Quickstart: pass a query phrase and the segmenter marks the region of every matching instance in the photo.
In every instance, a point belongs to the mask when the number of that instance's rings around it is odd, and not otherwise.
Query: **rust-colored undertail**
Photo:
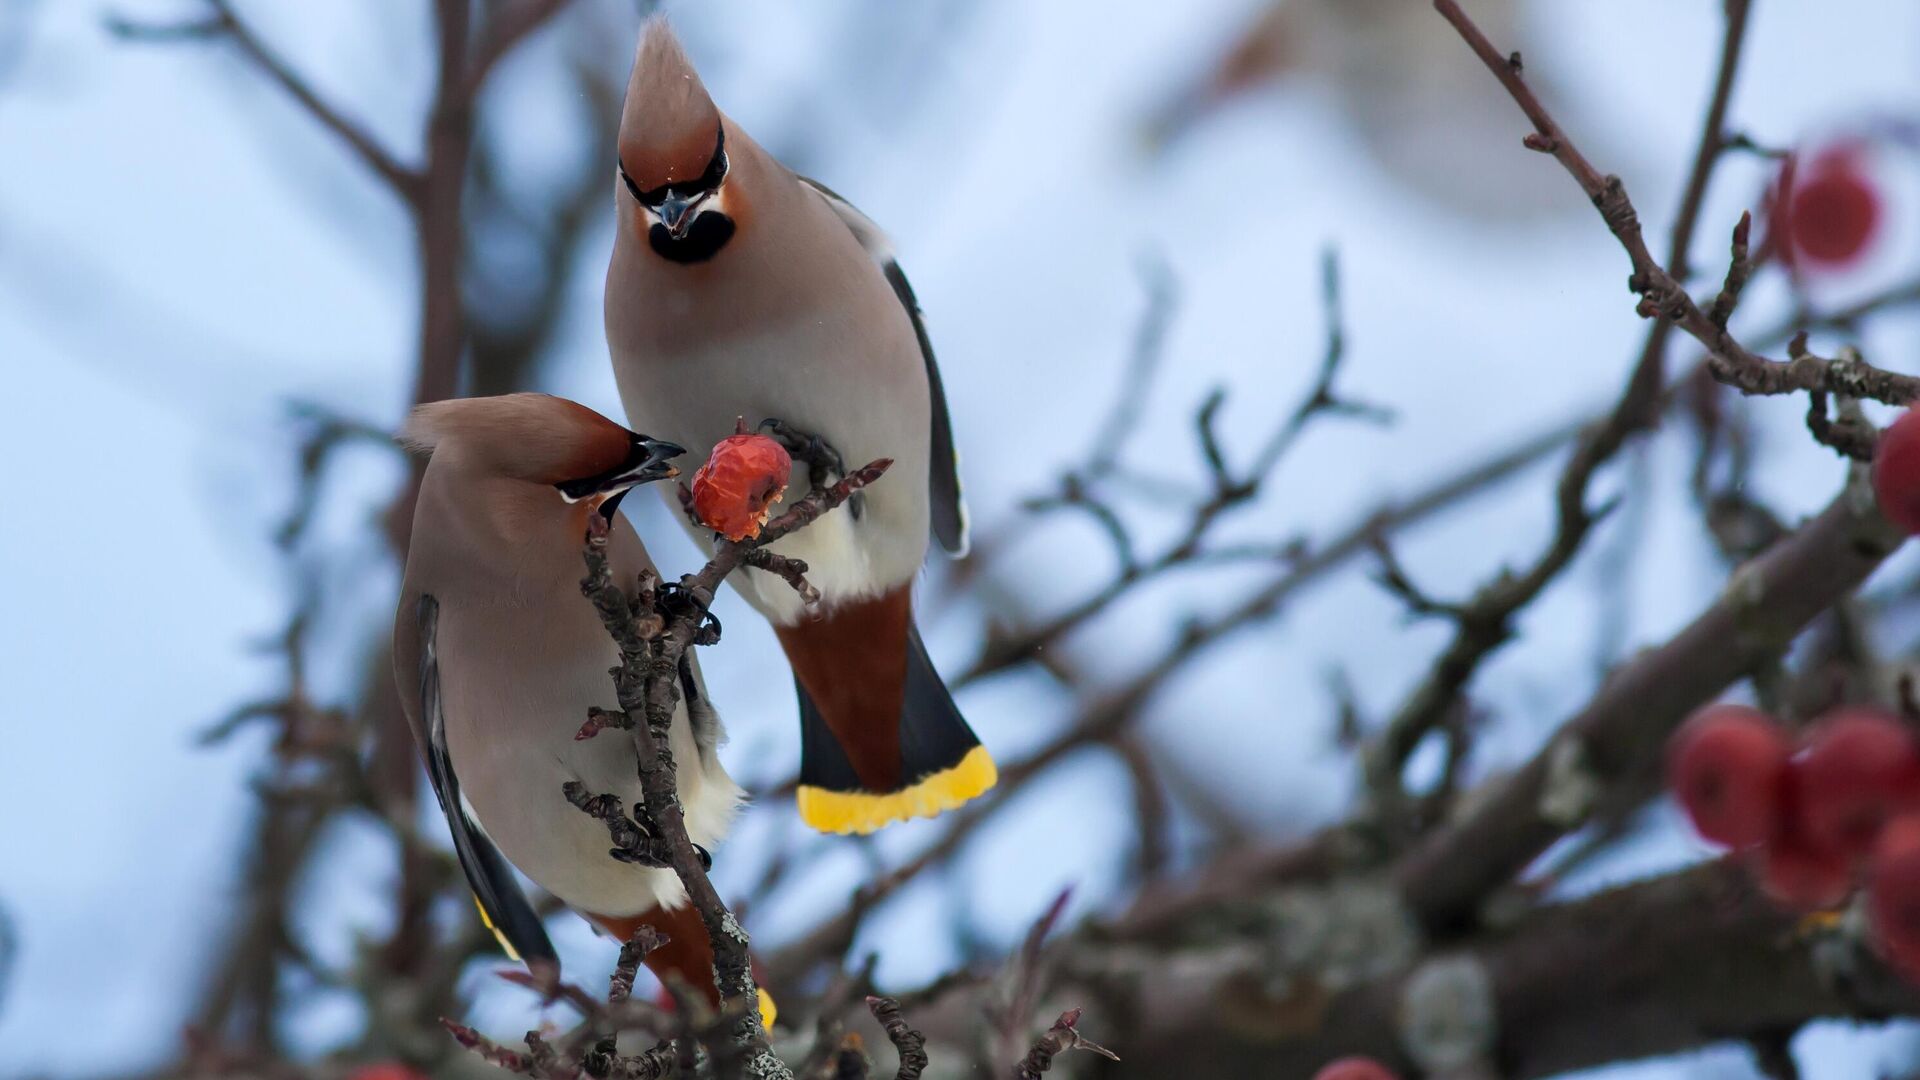
[[[704,995],[711,1006],[718,1007],[719,1001],[713,950],[702,919],[692,903],[673,909],[656,907],[632,916],[587,915],[590,920],[622,942],[629,940],[643,925],[652,927],[666,938],[666,943],[652,952],[645,960],[646,967],[664,983],[671,972]],[[759,993],[759,1005],[763,1026],[771,1028],[778,1013],[772,999],[763,988]]]
[[[998,778],[993,761],[959,712],[928,657],[913,625],[910,584],[872,598],[839,604],[821,614],[775,630],[794,670],[800,702],[803,744],[798,804],[803,820],[819,831],[866,834],[894,821],[933,816],[960,805],[990,789]]]

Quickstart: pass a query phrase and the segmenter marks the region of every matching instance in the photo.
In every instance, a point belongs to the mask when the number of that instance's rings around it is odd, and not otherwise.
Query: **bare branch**
[[[1616,406],[1606,420],[1585,432],[1556,487],[1556,527],[1546,549],[1526,570],[1501,573],[1466,604],[1452,609],[1456,633],[1369,753],[1366,769],[1370,789],[1390,793],[1411,751],[1454,709],[1484,660],[1511,640],[1513,619],[1564,572],[1610,506],[1588,508],[1590,482],[1631,437],[1655,424],[1660,411],[1667,328],[1663,321],[1652,326]],[[1528,147],[1551,154],[1578,180],[1632,260],[1638,280],[1648,269],[1659,270],[1646,246],[1637,215],[1617,177],[1602,176],[1585,159],[1524,82],[1521,65],[1497,52],[1453,0],[1435,0],[1435,8],[1454,25],[1537,127]],[[1731,0],[1716,87],[1672,237],[1677,260],[1690,244],[1704,190],[1722,148],[1724,113],[1744,41],[1746,0]],[[1672,287],[1685,300],[1685,290]]]
[[[507,1048],[470,1027],[443,1017],[440,1022],[460,1045],[474,1051],[490,1063],[510,1072],[532,1076],[537,1075],[532,1057],[527,1054]]]
[[[1013,1074],[1016,1080],[1036,1080],[1050,1070],[1054,1057],[1071,1050],[1087,1050],[1113,1061],[1120,1061],[1118,1055],[1081,1035],[1076,1027],[1083,1010],[1076,1007],[1062,1014],[1049,1030],[1033,1046],[1025,1058],[1016,1065]]]
[[[1658,789],[1659,746],[1682,719],[1762,661],[1784,649],[1808,622],[1858,585],[1898,546],[1899,539],[1856,490],[1843,493],[1819,516],[1736,572],[1724,595],[1667,644],[1642,654],[1615,674],[1529,764],[1471,803],[1471,812],[1427,836],[1400,864],[1395,873],[1413,908],[1430,927],[1448,927],[1472,918],[1481,899],[1517,874],[1553,841],[1588,819],[1549,798],[1548,783],[1572,763],[1631,805]]]
[[[1889,973],[1851,930],[1810,928],[1763,897],[1738,859],[1725,859],[1535,911],[1515,925],[1457,940],[1431,960],[1335,991],[1307,980],[1263,981],[1257,942],[1247,939],[1245,952],[1219,946],[1203,953],[1159,952],[1147,942],[1075,939],[1059,946],[1086,993],[1127,993],[1137,1010],[1112,1045],[1141,1076],[1306,1076],[1336,1056],[1361,1052],[1406,1075],[1441,1075],[1408,1055],[1411,995],[1430,965],[1445,965],[1456,976],[1436,1004],[1457,1019],[1484,1005],[1489,1028],[1456,1022],[1445,1034],[1484,1040],[1503,1077],[1519,1080],[1559,1075],[1606,1063],[1671,1054],[1816,1018],[1873,1018],[1920,1013],[1920,991]],[[1461,998],[1483,993],[1478,1005]]]
[[[1084,476],[1095,481],[1115,469],[1122,449],[1133,439],[1154,374],[1164,355],[1165,340],[1179,299],[1176,279],[1163,258],[1156,254],[1142,258],[1138,267],[1146,292],[1146,307],[1136,328],[1129,360],[1114,407],[1101,426],[1092,446]]]
[[[1601,175],[1580,153],[1518,73],[1488,41],[1455,0],[1434,0],[1435,9],[1447,19],[1521,107],[1553,154],[1593,200],[1607,226],[1626,251],[1633,266],[1630,287],[1642,297],[1639,312],[1677,325],[1708,349],[1714,376],[1748,394],[1772,395],[1815,390],[1902,405],[1920,396],[1920,378],[1884,371],[1859,362],[1828,361],[1809,355],[1787,361],[1774,361],[1750,352],[1698,307],[1675,276],[1653,259],[1641,235],[1638,217],[1619,177]],[[1729,5],[1729,44],[1724,60],[1738,58],[1737,33],[1744,25],[1747,0],[1734,0]],[[1637,374],[1635,383],[1643,388],[1659,384]]]
[[[794,558],[781,556],[763,548],[753,548],[743,558],[744,565],[773,574],[783,579],[800,597],[803,603],[810,606],[818,603],[821,594],[805,578],[808,568],[805,561]]]
[[[149,26],[115,16],[108,19],[108,30],[123,40],[158,43],[212,40],[221,37],[231,41],[253,65],[295,100],[313,118],[344,143],[371,170],[395,190],[405,203],[418,207],[423,179],[419,171],[404,166],[358,124],[321,96],[237,14],[229,0],[205,0],[213,14],[205,19],[165,26]]]
[[[511,0],[487,23],[470,65],[465,85],[465,97],[470,101],[476,99],[496,64],[524,38],[549,20],[568,4],[571,0]]]
[[[930,1061],[924,1049],[925,1038],[908,1025],[902,1015],[899,1003],[888,997],[870,996],[865,1000],[868,1007],[898,1052],[900,1062],[895,1080],[919,1080]]]
[[[1339,396],[1333,386],[1346,352],[1346,337],[1341,306],[1340,270],[1337,250],[1330,247],[1321,254],[1321,296],[1327,339],[1322,361],[1315,382],[1306,396],[1256,456],[1249,475],[1260,478],[1270,474],[1315,416],[1325,413],[1357,418],[1380,424],[1391,423],[1394,412],[1384,407],[1355,401]]]

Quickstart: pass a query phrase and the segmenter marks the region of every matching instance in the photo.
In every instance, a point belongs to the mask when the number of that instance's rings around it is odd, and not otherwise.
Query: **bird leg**
[[[760,423],[759,431],[780,443],[794,460],[806,463],[809,468],[809,484],[814,491],[824,489],[846,474],[844,460],[836,448],[816,434],[802,430],[779,418],[767,418]],[[864,495],[856,493],[848,500],[848,510],[856,521],[861,517],[864,509]]]

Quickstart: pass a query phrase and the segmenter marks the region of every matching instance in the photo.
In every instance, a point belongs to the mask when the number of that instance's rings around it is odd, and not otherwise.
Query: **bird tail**
[[[932,816],[961,805],[990,789],[998,779],[995,764],[956,706],[911,623],[910,604],[905,588],[872,601],[859,602],[809,625],[782,629],[781,636],[794,667],[802,729],[802,759],[797,800],[802,820],[820,832],[869,833],[895,821]]]

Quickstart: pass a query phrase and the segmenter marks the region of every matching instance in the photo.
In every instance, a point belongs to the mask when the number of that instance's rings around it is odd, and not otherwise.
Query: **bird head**
[[[635,433],[576,402],[544,394],[521,393],[429,403],[415,408],[400,436],[410,447],[430,453],[434,461],[485,477],[507,479],[551,487],[565,505],[586,502],[610,517],[621,498],[633,487],[678,475],[670,460],[686,452],[681,446]]]
[[[663,17],[653,17],[645,25],[626,96],[618,138],[618,172],[626,193],[636,204],[632,220],[656,255],[682,265],[703,262],[717,254],[732,237],[737,223],[729,213],[727,125]]]

